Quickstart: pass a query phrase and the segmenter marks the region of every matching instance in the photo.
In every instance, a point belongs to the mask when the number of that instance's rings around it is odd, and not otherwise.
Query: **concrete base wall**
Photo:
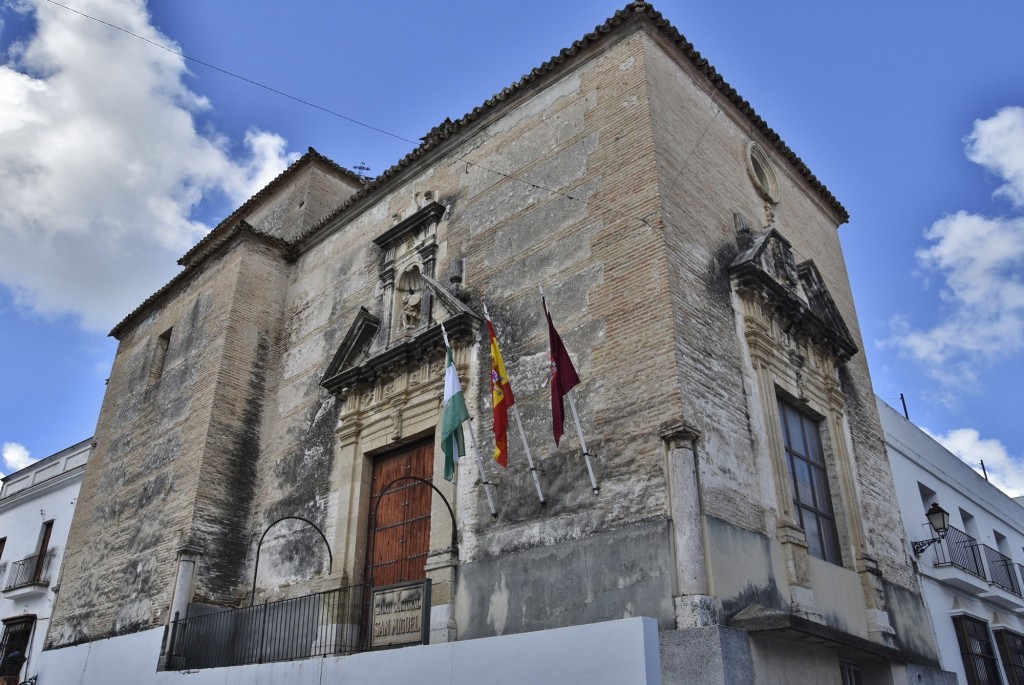
[[[324,685],[328,683],[397,683],[416,682],[458,685],[503,685],[585,683],[592,685],[661,685],[657,624],[650,618],[636,618],[508,636],[360,654],[346,657],[331,657],[291,662],[177,672],[155,672],[162,634],[160,629],[44,652],[39,662],[39,682],[78,685]]]
[[[720,626],[707,627],[664,632],[660,636],[660,654],[663,683],[667,685],[739,685],[754,682],[753,663],[748,635],[744,632]]]
[[[674,611],[672,601],[672,562],[667,521],[662,520],[604,532],[586,538],[463,564],[459,568],[456,598],[456,623],[460,640],[527,632],[639,616],[656,618],[662,630],[674,627]]]

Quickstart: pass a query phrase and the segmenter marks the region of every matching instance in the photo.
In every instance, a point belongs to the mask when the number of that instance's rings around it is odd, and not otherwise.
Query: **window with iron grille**
[[[779,399],[779,411],[784,444],[798,522],[804,530],[811,555],[838,565],[842,565],[842,560],[824,454],[817,422],[799,410]]]
[[[21,669],[27,657],[29,643],[36,617],[32,615],[26,615],[15,618],[4,620],[4,632],[2,642],[0,646],[0,675],[7,677],[19,677]]]
[[[987,623],[983,621],[966,616],[957,616],[952,619],[955,626],[967,679],[968,685],[1001,685],[1002,681],[999,674],[994,648]]]
[[[997,643],[1004,671],[1011,685],[1024,685],[1024,636],[1005,630],[995,631]]]

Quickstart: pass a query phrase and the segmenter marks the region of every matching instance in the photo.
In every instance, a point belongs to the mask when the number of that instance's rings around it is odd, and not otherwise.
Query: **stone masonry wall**
[[[356,189],[350,179],[340,179],[335,172],[322,169],[315,161],[302,169],[272,197],[258,204],[244,219],[257,230],[289,241],[304,233],[316,222],[354,193]]]
[[[283,516],[306,517],[334,541],[358,536],[366,511],[342,511],[336,472],[340,406],[319,382],[360,307],[380,316],[379,249],[371,241],[414,212],[426,191],[447,208],[437,228],[436,276],[441,283],[465,259],[465,301],[475,312],[491,311],[548,502],[541,508],[513,425],[507,471],[490,461],[489,357],[483,337],[463,382],[499,512],[489,517],[474,460],[462,459],[454,487],[434,478],[456,507],[462,569],[478,564],[472,597],[463,594],[461,609],[505,603],[506,618],[518,614],[507,598],[536,596],[528,587],[555,571],[523,563],[552,545],[575,549],[561,571],[588,578],[586,561],[605,539],[663,539],[667,548],[664,426],[684,421],[701,430],[700,476],[706,513],[741,529],[772,534],[773,501],[764,422],[750,415],[743,359],[726,269],[736,251],[732,212],[741,211],[759,226],[764,209],[746,175],[743,146],[753,130],[720,96],[710,96],[689,62],[677,63],[645,29],[606,36],[557,74],[534,81],[497,112],[484,113],[454,139],[410,164],[398,180],[332,221],[289,265],[269,245],[243,237],[122,336],[74,521],[50,643],[61,646],[160,625],[166,618],[178,545],[202,546],[194,600],[225,605],[244,603],[256,560],[255,544],[266,527]],[[887,531],[899,529],[878,428],[862,353],[844,368],[844,385],[870,544],[888,580],[911,583],[902,553]],[[861,342],[833,216],[795,170],[775,159],[783,192],[777,220],[799,260],[814,258],[857,343]],[[555,616],[544,627],[609,618],[608,611],[629,611],[631,593],[670,621],[668,555],[663,551],[600,580],[601,602],[570,593],[553,597]],[[582,378],[575,394],[601,489],[593,495],[570,417],[561,448],[551,440],[547,329],[537,288],[544,285],[551,312]],[[248,217],[278,237],[294,237],[337,192],[340,201],[351,189],[323,170],[310,167]],[[310,531],[288,524],[260,559],[260,577],[296,595],[323,588],[325,556]],[[153,358],[160,334],[174,326],[161,378],[153,378]],[[495,575],[513,554],[526,573],[502,581]],[[474,635],[484,635],[497,624],[473,615]],[[360,540],[346,572],[360,573]]]
[[[651,41],[647,51],[665,224],[674,275],[673,299],[677,312],[677,342],[686,420],[702,431],[701,477],[707,513],[740,526],[774,535],[774,491],[764,435],[778,426],[764,424],[762,416],[747,415],[747,398],[758,390],[741,384],[744,363],[731,304],[727,268],[737,251],[733,212],[742,212],[757,230],[767,224],[764,203],[748,176],[745,159],[745,143],[753,138],[768,152],[779,177],[781,201],[775,208],[775,225],[792,244],[796,263],[813,258],[859,349],[864,347],[839,239],[834,211],[820,200],[799,172],[782,159],[739,112],[719,94],[710,95],[691,64],[672,56],[673,51]],[[898,534],[897,505],[887,462],[879,440],[878,418],[870,400],[873,394],[865,356],[861,351],[840,370],[855,458],[856,488],[861,502],[869,554],[875,557],[886,579],[913,588],[912,575]]]
[[[675,352],[653,331],[667,328],[670,314],[665,285],[668,276],[658,231],[634,218],[656,210],[656,178],[639,35],[608,43],[557,80],[534,88],[499,117],[483,121],[440,161],[417,171],[351,219],[343,217],[324,239],[300,257],[287,298],[282,364],[271,380],[272,398],[267,406],[254,531],[285,512],[304,511],[334,539],[334,495],[301,474],[320,473],[336,438],[318,422],[338,413],[319,380],[359,307],[375,308],[379,251],[370,241],[414,210],[414,197],[429,189],[448,209],[438,228],[437,278],[445,283],[455,261],[465,258],[468,304],[480,313],[487,303],[498,330],[529,440],[541,469],[548,506],[540,508],[517,436],[510,435],[511,465],[506,472],[492,465],[487,346],[478,346],[477,374],[463,380],[500,513],[494,520],[487,515],[474,461],[462,460],[456,496],[462,541],[460,559],[491,558],[665,517],[664,450],[656,427],[678,413],[678,388],[670,376]],[[561,447],[556,449],[551,438],[547,331],[537,287],[544,285],[552,313],[583,381],[576,396],[602,491],[592,495],[571,418]],[[365,512],[349,512],[350,530]]]
[[[216,389],[199,477],[189,543],[204,550],[197,572],[196,600],[216,604],[233,604],[239,602],[238,588],[247,582],[245,558],[249,546],[250,522],[249,515],[256,486],[256,466],[260,459],[260,438],[267,377],[280,360],[279,334],[289,267],[276,248],[253,242],[240,245],[238,276],[226,301],[230,308],[223,313],[227,324],[223,349],[216,372]]]
[[[119,344],[95,436],[96,446],[86,470],[65,557],[61,592],[56,603],[48,645],[61,646],[140,630],[164,623],[169,604],[177,547],[187,541],[212,407],[216,396],[215,384],[227,329],[225,317],[239,272],[242,250],[235,249],[209,264],[166,303],[125,334]],[[161,375],[155,377],[154,356],[160,334],[172,330]]]

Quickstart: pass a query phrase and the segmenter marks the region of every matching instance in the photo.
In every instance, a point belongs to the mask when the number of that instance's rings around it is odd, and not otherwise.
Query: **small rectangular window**
[[[842,564],[840,548],[823,450],[817,422],[791,405],[779,400],[779,412],[788,468],[790,473],[795,508],[799,524],[804,530],[811,555],[838,565]]]
[[[968,683],[968,685],[993,685],[1001,683],[995,652],[986,622],[966,616],[955,616],[953,620],[956,630]]]
[[[6,543],[6,537],[2,537],[4,538],[0,538],[0,561],[2,561],[3,553]]]
[[[840,665],[842,678],[842,685],[863,685],[863,674],[860,666],[850,662],[840,661]]]
[[[157,337],[150,370],[150,377],[152,381],[156,381],[162,376],[173,328],[169,328]]]

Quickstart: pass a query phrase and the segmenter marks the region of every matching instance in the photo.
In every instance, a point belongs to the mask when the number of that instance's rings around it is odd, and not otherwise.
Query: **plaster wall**
[[[529,548],[493,559],[483,559],[459,565],[456,600],[456,619],[460,639],[472,639],[483,636],[510,634],[638,616],[654,617],[662,630],[674,628],[671,586],[673,569],[669,551],[667,521],[658,521],[619,529],[595,536],[550,547]]]
[[[81,482],[83,468],[89,453],[89,443],[85,442],[44,461],[12,474],[5,479],[4,497],[0,501],[0,537],[4,537],[3,554],[0,558],[0,587],[6,588],[11,581],[12,564],[39,554],[43,524],[47,521],[54,521],[46,551],[53,555],[46,578],[50,581],[45,585],[0,593],[0,621],[28,615],[36,617],[28,648],[25,653],[26,661],[21,673],[24,679],[34,675],[50,622],[69,531]],[[8,489],[7,479],[20,486]]]
[[[561,685],[565,683],[661,685],[657,627],[652,619],[635,618],[519,635],[367,653],[349,656],[186,672],[155,672],[163,630],[157,629],[46,652],[39,671],[40,681],[68,685],[249,685],[322,685],[340,682],[424,682],[457,685],[519,685],[526,683]]]
[[[818,685],[842,685],[841,674],[836,655],[832,650],[807,643],[798,643],[765,636],[758,636],[751,639],[753,668],[755,685],[793,685],[793,673],[800,673],[800,680]]]
[[[929,539],[934,536],[924,514],[931,502],[936,501],[949,512],[951,525],[976,537],[979,542],[997,548],[996,531],[1005,537],[1007,550],[1016,565],[1024,562],[1020,550],[1024,549],[1024,509],[1019,502],[1003,493],[890,406],[876,399],[899,497],[903,523],[908,541]],[[1024,600],[956,566],[942,565],[934,544],[917,559],[921,586],[942,668],[956,673],[962,682],[967,682],[952,616],[965,615],[987,622],[992,630],[1005,629],[1024,635]],[[907,554],[913,556],[908,543]],[[971,516],[965,523],[964,514]]]

